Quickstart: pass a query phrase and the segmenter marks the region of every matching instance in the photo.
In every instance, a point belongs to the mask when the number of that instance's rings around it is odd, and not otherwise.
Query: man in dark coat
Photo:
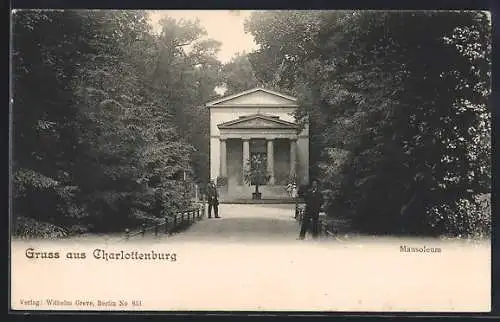
[[[318,187],[318,181],[313,179],[311,187],[304,195],[305,207],[305,211],[300,232],[299,239],[304,239],[307,231],[312,222],[312,234],[313,238],[317,238],[318,234],[318,225],[319,213],[323,204],[323,197],[321,192]]]
[[[212,209],[213,207],[215,218],[220,218],[218,214],[218,203],[219,205],[218,197],[218,193],[214,182],[212,180],[208,185],[207,189],[208,209],[208,218],[211,218]]]

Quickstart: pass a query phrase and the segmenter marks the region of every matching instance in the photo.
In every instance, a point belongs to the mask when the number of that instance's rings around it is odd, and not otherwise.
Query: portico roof
[[[298,124],[290,122],[279,119],[279,117],[275,116],[260,114],[254,114],[252,115],[247,115],[231,121],[222,123],[217,125],[219,129],[284,129],[298,129]]]
[[[284,106],[297,107],[297,98],[282,93],[259,87],[257,87],[252,89],[237,93],[211,101],[205,104],[206,107],[244,106]]]

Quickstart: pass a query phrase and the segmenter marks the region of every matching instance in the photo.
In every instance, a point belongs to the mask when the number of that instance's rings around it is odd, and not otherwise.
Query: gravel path
[[[297,221],[293,218],[294,212],[294,205],[290,204],[221,204],[219,207],[219,214],[222,218],[213,218],[209,219],[206,217],[201,221],[196,223],[185,231],[168,238],[178,241],[184,240],[195,241],[203,240],[212,241],[278,241],[293,240],[297,237],[299,228]]]
[[[157,242],[169,241],[174,242],[194,241],[192,242],[206,241],[223,242],[227,241],[236,242],[245,242],[249,241],[256,242],[282,241],[295,240],[298,235],[299,227],[298,223],[293,217],[295,209],[293,204],[221,204],[219,207],[219,214],[222,218],[214,218],[208,219],[206,215],[202,220],[195,223],[184,231],[168,236],[161,234],[156,239],[149,232],[144,239],[139,236],[131,239],[131,241],[138,242],[142,241],[150,243],[153,238]],[[72,242],[83,243],[101,242],[114,244],[125,242],[124,233],[114,233],[116,234],[90,235],[84,235],[68,239]]]

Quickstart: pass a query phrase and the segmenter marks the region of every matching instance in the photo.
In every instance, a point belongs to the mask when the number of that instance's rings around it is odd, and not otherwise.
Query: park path
[[[282,241],[295,240],[299,232],[299,227],[298,222],[294,219],[295,205],[291,204],[219,204],[219,214],[222,218],[210,218],[204,216],[202,220],[196,222],[186,229],[172,235],[165,235],[160,233],[157,237],[152,236],[151,231],[144,237],[138,236],[131,239],[135,242],[139,242],[144,241],[149,243],[153,241],[161,243],[166,242],[204,242],[208,241],[223,242],[227,241],[236,242],[240,241],[245,242],[249,241],[254,242]],[[105,234],[83,235],[70,238],[71,242],[81,243],[103,242],[107,244],[122,243],[126,241],[123,233],[115,233],[113,234]]]
[[[279,241],[292,240],[296,238],[298,234],[298,222],[293,218],[295,209],[293,204],[221,204],[219,207],[219,214],[221,218],[207,217],[191,226],[185,231],[168,238],[178,241],[265,241]]]

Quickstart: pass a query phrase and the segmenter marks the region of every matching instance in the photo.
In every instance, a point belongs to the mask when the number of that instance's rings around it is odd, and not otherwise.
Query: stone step
[[[255,186],[241,185],[236,185],[232,186],[226,186],[218,187],[219,197],[222,202],[229,202],[235,200],[252,200],[252,194],[255,190]],[[259,191],[262,195],[262,199],[273,200],[287,200],[291,199],[287,191],[285,186],[279,185],[265,185],[259,187]]]
[[[295,200],[291,199],[261,199],[257,200],[249,199],[240,199],[236,198],[232,199],[230,198],[226,198],[219,203],[224,204],[295,204]]]

